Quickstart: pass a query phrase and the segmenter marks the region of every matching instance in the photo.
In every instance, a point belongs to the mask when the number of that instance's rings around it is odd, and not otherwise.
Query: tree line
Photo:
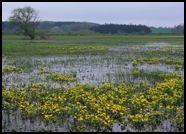
[[[105,24],[101,25],[97,25],[90,28],[90,30],[104,34],[110,34],[108,33],[112,34],[119,33],[119,34],[126,33],[130,34],[132,33],[147,34],[151,33],[151,29],[148,27],[144,25],[136,25],[128,24],[130,25],[125,24],[121,25],[123,24]]]
[[[73,22],[69,21],[69,22],[49,21],[42,21],[38,24],[37,29],[40,30],[50,30],[65,31],[74,31],[87,30],[91,27],[95,25],[99,25],[98,24],[89,22]],[[15,25],[11,25],[9,21],[2,21],[2,29],[3,31],[8,30],[17,30],[18,27]]]
[[[138,25],[128,24],[130,25],[124,24],[99,24],[87,22],[62,22],[42,21],[40,20],[38,14],[39,12],[31,7],[27,6],[28,7],[14,9],[11,16],[9,17],[9,21],[2,22],[2,34],[4,30],[5,31],[17,31],[22,34],[26,36],[29,36],[33,40],[36,36],[37,30],[46,30],[41,33],[46,33],[45,31],[55,31],[58,33],[62,33],[65,31],[71,32],[69,31],[77,32],[82,30],[84,33],[97,34],[147,34],[151,34],[152,30],[160,32],[163,29],[157,29],[153,27],[148,27],[144,25]],[[176,33],[183,33],[184,35],[184,24],[182,25],[178,25],[173,28],[172,27],[171,32]],[[170,32],[170,29],[165,29],[169,30]],[[45,34],[41,35],[44,36],[44,35]]]

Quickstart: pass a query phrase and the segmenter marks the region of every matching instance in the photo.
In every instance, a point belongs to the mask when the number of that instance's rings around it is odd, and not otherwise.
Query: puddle
[[[153,43],[150,43],[145,45],[145,47],[160,47],[163,48],[161,47],[172,46],[168,43],[160,42],[155,43],[157,42]]]
[[[72,125],[74,121],[73,117],[68,118],[67,120],[62,123],[54,123],[47,125],[43,123],[45,122],[40,121],[38,118],[34,119],[34,121],[27,119],[22,119],[20,116],[20,115],[19,111],[14,111],[13,114],[9,114],[9,115],[3,111],[2,112],[2,132],[45,132],[73,132],[72,127],[73,129]],[[129,124],[124,127],[126,128],[122,130],[121,128],[121,124],[115,123],[114,123],[111,128],[112,132],[139,132],[139,130],[137,130],[131,127],[130,126]],[[157,129],[158,130],[162,132],[173,132],[177,131],[175,127],[169,122],[171,121],[165,120],[167,121],[163,121],[161,126],[156,127]],[[141,132],[150,132],[152,128],[150,127],[152,126],[146,126],[144,131],[143,129]],[[90,129],[88,130],[85,131],[87,132],[96,132],[96,130]],[[183,126],[182,126],[183,128],[185,127]]]
[[[118,77],[120,72],[129,72],[133,68],[131,63],[130,62],[126,62],[125,56],[122,60],[122,58],[118,60],[115,58],[104,58],[100,56],[89,56],[85,57],[79,56],[80,57],[74,56],[65,56],[61,57],[57,57],[34,58],[28,58],[30,59],[22,58],[26,61],[31,63],[30,64],[32,71],[30,72],[14,73],[14,72],[2,75],[2,82],[8,83],[6,84],[9,85],[14,82],[16,86],[20,86],[25,84],[29,82],[33,84],[34,83],[48,83],[52,85],[53,88],[54,86],[60,87],[59,84],[52,84],[54,81],[46,79],[44,75],[39,73],[39,70],[40,66],[43,66],[45,71],[52,73],[67,74],[76,74],[78,81],[75,83],[81,84],[88,83],[96,85],[98,85],[102,83],[110,82],[114,82],[119,79],[116,78]],[[151,71],[173,72],[175,70],[174,66],[172,66],[164,64],[160,64],[154,65],[147,64],[139,65],[138,63],[137,68],[141,70],[141,69]],[[7,64],[6,60],[7,59],[3,58],[2,62],[2,66],[3,68],[8,65]],[[179,72],[184,76],[184,70],[180,69],[179,68]],[[125,79],[122,76],[121,79]],[[127,80],[126,78],[125,81]]]

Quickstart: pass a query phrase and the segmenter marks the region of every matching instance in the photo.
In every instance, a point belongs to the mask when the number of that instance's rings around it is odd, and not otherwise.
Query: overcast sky
[[[108,23],[123,24],[130,24],[128,23],[136,24],[140,24],[150,26],[157,26],[155,27],[163,26],[172,27],[181,23],[184,23],[184,2],[2,2],[2,21],[7,21],[9,16],[10,16],[13,9],[18,8],[22,8],[26,6],[30,6],[39,12],[40,19],[43,21],[75,21],[82,22],[82,21],[99,23],[100,24]]]

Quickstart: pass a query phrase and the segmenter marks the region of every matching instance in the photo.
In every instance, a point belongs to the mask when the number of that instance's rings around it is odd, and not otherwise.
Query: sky
[[[109,23],[116,24],[140,24],[148,26],[163,27],[172,27],[176,25],[183,24],[184,22],[184,2],[2,2],[2,21],[8,21],[8,19],[11,15],[11,13],[14,9],[29,6],[40,12],[39,13],[40,19],[43,21],[65,21],[88,22],[92,22],[102,24],[106,24],[104,23],[111,24]]]

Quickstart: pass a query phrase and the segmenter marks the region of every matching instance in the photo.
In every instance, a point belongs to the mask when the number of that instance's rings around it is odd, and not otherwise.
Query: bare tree
[[[30,37],[31,39],[35,39],[36,35],[36,29],[40,21],[38,15],[39,12],[28,6],[27,7],[14,9],[12,12],[12,16],[9,17],[9,20],[11,24],[17,25],[20,29],[22,33],[23,34]]]

